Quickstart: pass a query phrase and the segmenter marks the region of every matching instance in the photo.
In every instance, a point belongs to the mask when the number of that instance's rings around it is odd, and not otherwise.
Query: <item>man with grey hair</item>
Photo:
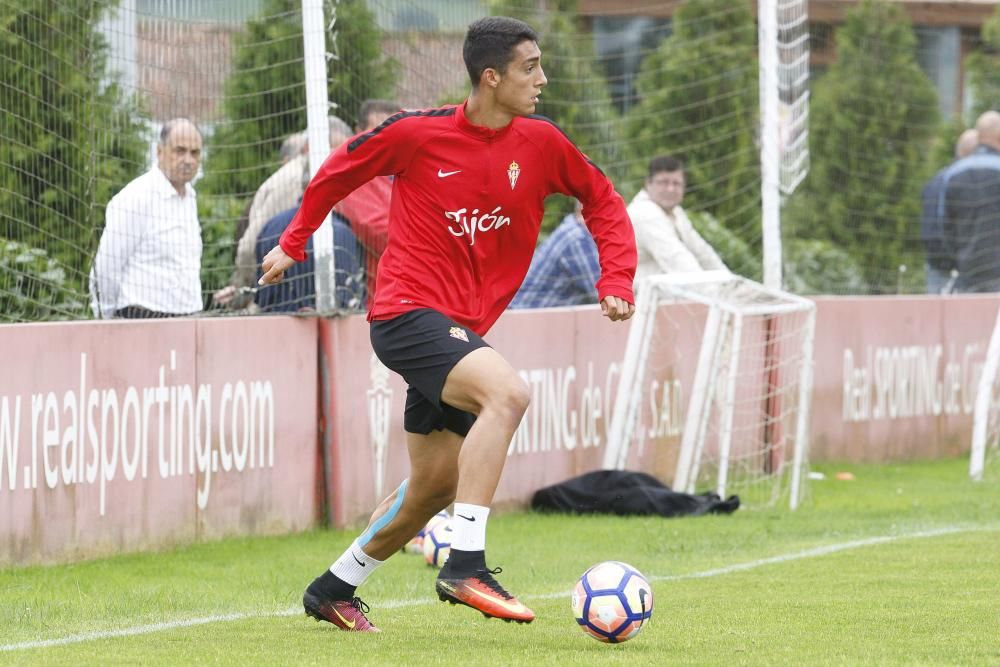
[[[292,134],[283,141],[279,150],[282,166],[305,151],[307,137],[305,131]]]
[[[90,274],[91,307],[97,318],[137,318],[170,317],[195,313],[202,309],[200,273],[202,241],[194,190],[190,183],[197,175],[202,155],[202,134],[189,119],[177,118],[166,122],[162,127],[157,148],[157,164],[127,185],[111,199],[106,208],[105,225]]]
[[[1000,112],[990,110],[978,117],[975,128],[978,136],[978,144],[971,154],[955,163],[948,171],[944,193],[946,223],[945,230],[946,244],[954,254],[955,269],[957,273],[955,292],[1000,292],[1000,263],[997,259],[1000,242]]]
[[[308,145],[304,144],[301,153],[282,166],[261,185],[255,194],[250,208],[247,227],[237,244],[234,272],[229,285],[215,292],[212,299],[216,304],[230,308],[243,308],[253,299],[248,289],[257,283],[256,244],[260,231],[266,223],[278,214],[297,205],[311,176],[307,151]],[[329,143],[331,151],[338,147],[353,134],[349,125],[339,118],[330,116],[329,121]]]

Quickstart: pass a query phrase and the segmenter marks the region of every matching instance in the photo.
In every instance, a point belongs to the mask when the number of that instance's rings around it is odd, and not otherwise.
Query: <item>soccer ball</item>
[[[439,568],[443,567],[449,556],[451,547],[452,535],[452,519],[448,518],[437,523],[430,531],[425,534],[423,541],[423,551],[426,562],[431,566]]]
[[[423,529],[403,547],[403,551],[407,553],[419,554],[423,554],[423,546],[424,536],[438,523],[446,519],[450,519],[450,515],[446,510],[442,510],[432,517],[427,523]]]
[[[582,630],[595,639],[608,643],[620,643],[635,637],[646,623],[650,620],[653,607],[652,589],[645,577],[630,565],[616,561],[606,561],[593,566],[581,576],[572,594],[572,606],[575,618]]]

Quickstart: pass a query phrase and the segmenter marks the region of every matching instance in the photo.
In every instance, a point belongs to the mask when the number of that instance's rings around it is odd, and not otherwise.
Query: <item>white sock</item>
[[[349,584],[357,587],[366,580],[384,561],[376,560],[364,552],[356,539],[337,561],[330,566],[330,572]]]
[[[481,551],[485,550],[486,530],[486,525],[490,510],[489,507],[463,503],[455,503],[452,521],[453,528],[452,539],[452,548],[462,551]]]

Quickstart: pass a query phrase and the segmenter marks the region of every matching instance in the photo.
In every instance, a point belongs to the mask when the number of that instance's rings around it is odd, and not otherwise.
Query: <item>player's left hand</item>
[[[602,299],[601,304],[603,315],[613,321],[622,321],[627,320],[633,316],[635,309],[634,304],[628,302],[623,298],[609,295]]]
[[[288,256],[281,247],[280,245],[276,245],[264,258],[262,262],[262,275],[258,282],[259,285],[265,285],[274,284],[280,282],[286,269],[295,264],[295,260]]]

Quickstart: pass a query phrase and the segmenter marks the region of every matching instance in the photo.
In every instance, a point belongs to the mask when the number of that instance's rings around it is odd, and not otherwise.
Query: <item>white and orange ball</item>
[[[447,560],[450,553],[452,538],[452,519],[448,518],[436,523],[425,535],[423,541],[423,551],[426,562],[433,567],[441,568]]]
[[[583,631],[597,640],[608,643],[619,643],[634,638],[650,620],[653,607],[652,589],[647,579],[637,570],[626,563],[615,561],[606,561],[589,568],[580,578],[572,594],[572,606],[575,619]]]

